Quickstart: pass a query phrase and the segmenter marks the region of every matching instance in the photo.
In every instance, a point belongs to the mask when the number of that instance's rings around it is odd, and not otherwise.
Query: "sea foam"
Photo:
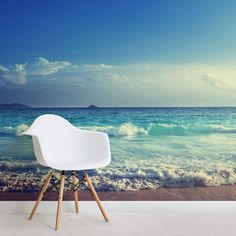
[[[20,134],[30,128],[29,127],[29,126],[25,124],[24,124],[17,126],[16,131],[16,135],[19,136]]]
[[[135,163],[131,161],[126,161],[122,165],[121,161],[119,164],[112,165],[104,169],[99,169],[98,172],[101,177],[103,186],[99,186],[104,190],[131,190],[152,189],[156,189],[160,187],[185,187],[208,186],[231,185],[236,184],[236,172],[235,168],[229,165],[220,163],[211,165],[210,162],[207,167],[202,164],[199,168],[181,166],[181,163],[169,164],[168,162],[162,163],[156,160],[150,161],[137,161],[136,159]]]
[[[219,133],[224,134],[236,133],[236,127],[229,127],[221,125],[210,125],[212,124],[204,125],[199,124],[191,125],[182,124],[154,123],[149,123],[144,126],[139,126],[129,122],[116,126],[79,126],[79,128],[84,129],[106,132],[112,137],[130,137],[130,138],[138,136],[182,136],[205,135],[215,134]]]
[[[89,126],[81,127],[81,126],[78,128],[85,129],[96,131],[100,131],[108,133],[111,136],[117,137],[121,136],[122,137],[126,136],[131,138],[132,137],[139,135],[148,135],[148,130],[142,127],[139,127],[129,122],[128,123],[124,123],[119,126]]]
[[[96,170],[93,179],[94,184],[97,189],[101,191],[119,191],[132,190],[134,191],[148,189],[156,189],[162,187],[185,187],[210,186],[231,185],[236,184],[236,168],[229,162],[223,163],[219,161],[212,163],[209,161],[201,162],[200,160],[189,163],[181,164],[181,161],[173,161],[170,165],[168,158],[165,160],[156,159],[146,160],[136,160],[133,158],[128,158],[130,159],[114,161],[107,167]],[[19,176],[19,177],[31,175],[36,179],[40,179],[42,175],[47,173],[47,169],[42,167],[35,162],[26,162],[28,163],[2,161],[0,164],[0,174],[6,183],[8,176]]]
[[[105,132],[111,137],[125,137],[132,138],[140,136],[188,136],[199,135],[222,134],[232,134],[236,133],[236,127],[229,127],[222,125],[216,125],[208,124],[204,125],[200,124],[189,125],[183,124],[154,123],[148,123],[142,126],[134,124],[130,122],[126,122],[116,126],[111,125],[103,126],[78,126],[78,128],[88,130],[98,131]],[[29,125],[25,124],[22,124],[15,127],[7,126],[0,128],[0,135],[14,135],[18,136],[29,128]]]
[[[0,127],[0,135],[14,135],[18,136],[19,135],[23,132],[27,130],[30,127],[26,124],[22,124],[15,127],[9,126]]]

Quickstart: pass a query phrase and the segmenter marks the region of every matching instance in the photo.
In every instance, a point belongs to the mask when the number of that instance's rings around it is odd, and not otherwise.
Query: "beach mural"
[[[34,119],[41,114],[51,113],[63,116],[80,129],[101,131],[109,133],[112,150],[112,163],[107,167],[96,170],[95,175],[99,176],[96,185],[99,191],[116,191],[154,189],[162,187],[189,187],[231,185],[236,183],[236,175],[235,171],[236,163],[235,145],[236,139],[236,108],[105,108],[93,109],[63,108],[37,109],[1,109],[1,127],[0,132],[1,138],[0,149],[1,191],[34,191],[39,189],[38,182],[49,170],[35,163],[31,138],[19,136],[22,131],[27,129]]]
[[[14,192],[32,192],[39,191],[42,178],[47,174],[48,169],[37,164],[35,160],[31,138],[21,135],[39,115],[50,113],[62,116],[80,129],[106,132],[110,137],[112,160],[110,166],[92,171],[92,178],[97,190],[103,192],[131,192],[135,194],[145,190],[197,188],[204,187],[234,186],[236,182],[236,65],[235,57],[236,23],[235,13],[236,5],[234,1],[219,2],[213,1],[128,1],[58,1],[56,5],[51,1],[22,1],[12,0],[3,2],[0,11],[1,32],[0,46],[0,191],[10,195]]]

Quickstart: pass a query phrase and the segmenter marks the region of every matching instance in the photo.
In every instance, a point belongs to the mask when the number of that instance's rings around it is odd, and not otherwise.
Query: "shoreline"
[[[163,188],[148,190],[129,191],[111,192],[98,192],[101,201],[107,201],[236,201],[236,185],[232,185],[230,186],[206,187],[178,188]],[[0,201],[33,201],[37,200],[39,192],[7,192],[3,191],[5,192],[0,192]],[[79,201],[89,201],[93,199],[90,193],[80,189],[79,194]],[[57,201],[57,192],[47,192],[43,200],[52,201]],[[73,201],[73,191],[68,191],[64,193],[63,200],[68,201]]]

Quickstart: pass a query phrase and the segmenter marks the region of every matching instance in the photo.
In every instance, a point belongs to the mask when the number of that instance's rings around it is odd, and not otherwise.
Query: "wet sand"
[[[236,200],[236,185],[231,186],[207,187],[180,188],[161,188],[153,190],[126,191],[116,192],[98,192],[100,199],[106,201],[231,201]],[[5,201],[27,201],[36,200],[39,192],[0,192],[0,200]],[[93,200],[93,199],[90,193],[83,190],[79,191],[79,200]],[[44,200],[57,200],[57,192],[47,192],[45,195]],[[64,200],[73,200],[73,193],[70,191],[64,193]]]

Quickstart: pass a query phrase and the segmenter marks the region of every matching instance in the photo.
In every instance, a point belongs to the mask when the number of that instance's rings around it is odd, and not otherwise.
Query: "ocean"
[[[33,108],[29,109],[0,109],[0,191],[32,191],[36,190],[41,177],[47,173],[48,169],[38,165],[35,161],[31,137],[19,136],[20,133],[28,128],[36,117],[43,114],[57,114],[67,119],[74,125],[80,129],[102,131],[108,133],[111,145],[112,161],[109,166],[94,171],[95,185],[98,190],[107,191],[154,189],[161,187],[185,187],[231,185],[236,183],[236,108],[101,108],[97,109],[75,108]],[[22,183],[24,179],[28,184]]]

